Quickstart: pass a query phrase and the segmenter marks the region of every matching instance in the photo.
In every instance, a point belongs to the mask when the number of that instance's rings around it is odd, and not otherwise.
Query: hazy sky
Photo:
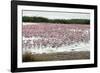
[[[65,12],[61,12],[47,11],[29,11],[25,10],[21,13],[23,13],[23,16],[36,16],[45,17],[51,19],[90,19],[90,14],[88,13],[78,13],[72,12],[74,13]]]

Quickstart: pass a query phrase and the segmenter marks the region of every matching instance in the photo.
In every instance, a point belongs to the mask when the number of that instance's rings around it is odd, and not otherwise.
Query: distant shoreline
[[[58,23],[63,24],[90,24],[90,20],[88,19],[51,19],[44,17],[36,17],[38,16],[31,17],[27,16],[23,16],[22,18],[22,22],[35,22],[39,23],[37,22],[42,23],[42,22],[45,23],[57,23],[60,24]]]
[[[24,22],[21,24],[26,25],[30,25],[37,24],[35,25],[40,24],[40,25],[43,24],[62,24],[60,23],[51,23],[39,22]],[[74,25],[90,25],[88,24],[71,24]],[[69,25],[71,25],[70,23]],[[65,25],[66,25],[66,24],[65,23]]]

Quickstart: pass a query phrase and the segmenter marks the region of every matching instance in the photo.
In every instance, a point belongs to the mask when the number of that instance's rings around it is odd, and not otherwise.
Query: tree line
[[[36,22],[41,23],[39,22],[48,23],[54,23],[67,24],[90,24],[90,20],[88,19],[49,19],[45,17],[35,17],[37,16],[31,17],[27,16],[23,16],[22,19],[23,22]]]

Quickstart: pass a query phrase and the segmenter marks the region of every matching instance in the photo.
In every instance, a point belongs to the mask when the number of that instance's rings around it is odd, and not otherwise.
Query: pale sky
[[[61,12],[48,11],[29,11],[25,10],[21,13],[23,13],[23,16],[36,16],[45,17],[51,19],[90,19],[90,14],[88,13],[77,13],[73,12],[71,13],[67,12],[63,12],[59,11]]]

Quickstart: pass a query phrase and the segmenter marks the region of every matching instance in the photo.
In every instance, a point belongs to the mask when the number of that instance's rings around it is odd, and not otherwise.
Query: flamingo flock
[[[61,24],[45,23],[33,23],[25,25],[23,24],[22,30],[23,40],[22,45],[23,43],[22,47],[28,49],[37,49],[49,47],[50,48],[56,48],[56,49],[61,47],[64,46],[73,45],[71,44],[83,42],[85,43],[89,42],[90,38],[90,26],[85,24]],[[75,46],[77,46],[76,44]]]

